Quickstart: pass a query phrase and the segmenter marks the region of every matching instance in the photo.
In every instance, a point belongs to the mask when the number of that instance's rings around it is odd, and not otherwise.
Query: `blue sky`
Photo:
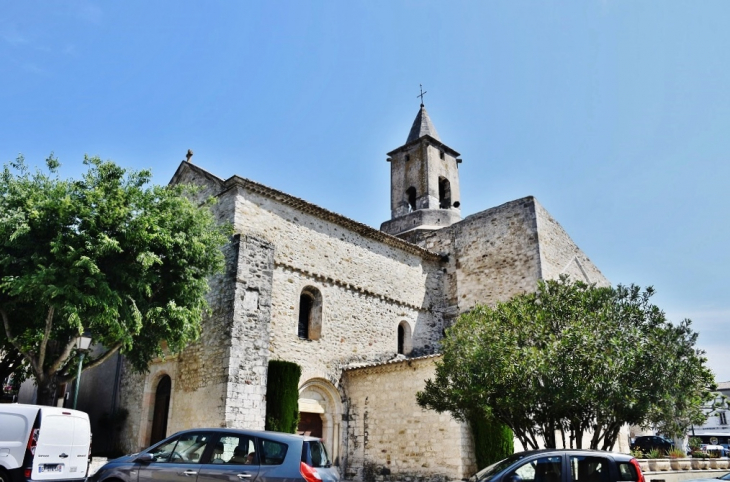
[[[613,283],[652,285],[658,290],[654,300],[674,320],[691,317],[718,381],[730,381],[730,308],[726,281],[730,268],[727,183],[730,175],[730,38],[728,2],[568,1],[563,2],[483,1],[327,1],[77,2],[5,2],[0,15],[0,160],[4,163],[23,153],[30,164],[40,165],[52,150],[62,162],[64,175],[79,176],[84,153],[111,159],[129,168],[153,168],[155,183],[166,184],[189,148],[195,151],[193,162],[221,177],[239,174],[376,227],[389,218],[389,169],[385,153],[403,144],[419,106],[418,87],[424,85],[426,107],[443,141],[464,155],[460,169],[462,213],[469,214],[530,194],[536,197]]]

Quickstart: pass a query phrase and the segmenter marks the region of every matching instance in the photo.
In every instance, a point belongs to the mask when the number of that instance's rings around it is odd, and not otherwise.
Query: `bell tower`
[[[461,220],[458,166],[461,162],[460,154],[442,142],[422,102],[419,111],[414,121],[405,144],[387,154],[391,167],[391,219],[381,224],[381,231],[396,236],[412,239],[417,232],[441,229]]]

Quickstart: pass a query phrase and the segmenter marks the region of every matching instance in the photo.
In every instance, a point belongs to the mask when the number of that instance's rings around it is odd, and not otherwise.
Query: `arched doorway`
[[[300,420],[297,431],[322,438],[329,454],[335,465],[339,465],[342,410],[340,398],[336,388],[329,382],[323,379],[310,379],[300,386],[299,402]]]
[[[171,378],[167,375],[165,375],[159,380],[155,394],[155,399],[153,411],[153,418],[150,445],[166,438],[168,416],[171,391]]]

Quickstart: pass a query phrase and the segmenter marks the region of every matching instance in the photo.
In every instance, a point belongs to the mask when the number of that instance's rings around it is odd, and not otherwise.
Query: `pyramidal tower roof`
[[[424,136],[428,135],[440,142],[442,142],[423,104],[421,104],[420,109],[414,121],[408,136],[406,143],[407,144]]]

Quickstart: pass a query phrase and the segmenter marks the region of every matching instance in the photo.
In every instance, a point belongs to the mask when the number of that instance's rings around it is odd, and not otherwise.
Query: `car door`
[[[139,469],[138,482],[196,482],[201,466],[201,459],[209,447],[213,434],[209,432],[188,432],[169,438],[146,452],[153,456],[153,461],[146,463],[141,463]]]
[[[529,459],[510,470],[502,477],[502,482],[567,482],[563,461],[563,457],[559,452],[551,454]]]
[[[257,479],[260,467],[258,457],[256,453],[256,441],[254,437],[244,434],[227,432],[217,434],[211,453],[202,463],[196,482],[252,482]]]
[[[586,454],[569,455],[569,477],[568,482],[610,482],[611,478],[611,468],[610,461],[607,457],[593,454],[587,455]]]

